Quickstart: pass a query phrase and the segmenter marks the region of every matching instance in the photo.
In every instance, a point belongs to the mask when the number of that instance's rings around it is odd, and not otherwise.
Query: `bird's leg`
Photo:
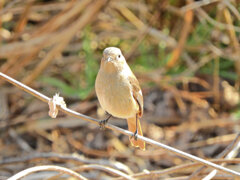
[[[136,114],[136,130],[133,135],[132,137],[136,140],[137,140],[138,130],[138,114]]]
[[[100,128],[100,129],[104,130],[105,129],[105,125],[112,116],[110,113],[109,115],[106,119],[102,120],[99,122]]]

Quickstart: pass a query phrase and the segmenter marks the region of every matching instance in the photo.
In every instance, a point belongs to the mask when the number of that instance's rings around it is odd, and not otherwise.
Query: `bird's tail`
[[[143,150],[145,150],[145,143],[144,141],[139,139],[135,140],[134,137],[129,137],[129,139],[131,143],[134,147],[138,147]],[[132,117],[134,118],[129,118],[127,119],[128,127],[129,131],[133,132],[134,134],[136,130],[136,117]],[[138,135],[142,135],[141,136],[143,135],[140,122],[139,118],[137,119]]]

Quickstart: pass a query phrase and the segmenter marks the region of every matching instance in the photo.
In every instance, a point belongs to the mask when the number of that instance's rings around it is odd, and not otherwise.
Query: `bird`
[[[134,136],[128,138],[134,147],[138,147],[143,150],[145,150],[145,142],[142,140],[137,138],[137,135],[143,135],[139,118],[143,116],[143,95],[138,81],[128,65],[120,49],[116,47],[109,47],[104,49],[99,70],[96,78],[95,85],[95,89],[98,100],[103,110],[107,112],[110,116],[104,120],[100,121],[100,125],[105,125],[108,121],[111,116],[119,118],[126,119],[128,126],[128,130],[134,133]]]

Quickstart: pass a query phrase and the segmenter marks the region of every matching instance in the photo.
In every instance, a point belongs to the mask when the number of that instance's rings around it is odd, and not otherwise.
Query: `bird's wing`
[[[132,93],[134,98],[137,102],[139,106],[139,114],[138,114],[140,118],[143,114],[143,97],[141,89],[138,81],[135,76],[129,76],[128,78],[132,88]]]

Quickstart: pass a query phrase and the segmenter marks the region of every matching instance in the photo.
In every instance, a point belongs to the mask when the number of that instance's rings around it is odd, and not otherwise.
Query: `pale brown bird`
[[[96,79],[95,86],[97,96],[100,103],[101,107],[111,115],[120,118],[128,119],[127,120],[129,132],[130,131],[134,133],[134,138],[130,138],[130,141],[133,146],[138,147],[144,150],[145,148],[145,142],[137,138],[137,134],[142,135],[142,132],[139,118],[143,115],[143,97],[141,89],[139,85],[138,81],[128,65],[126,61],[119,48],[113,47],[107,47],[103,52],[103,56],[101,60],[101,65]],[[101,122],[105,124],[111,116]]]

